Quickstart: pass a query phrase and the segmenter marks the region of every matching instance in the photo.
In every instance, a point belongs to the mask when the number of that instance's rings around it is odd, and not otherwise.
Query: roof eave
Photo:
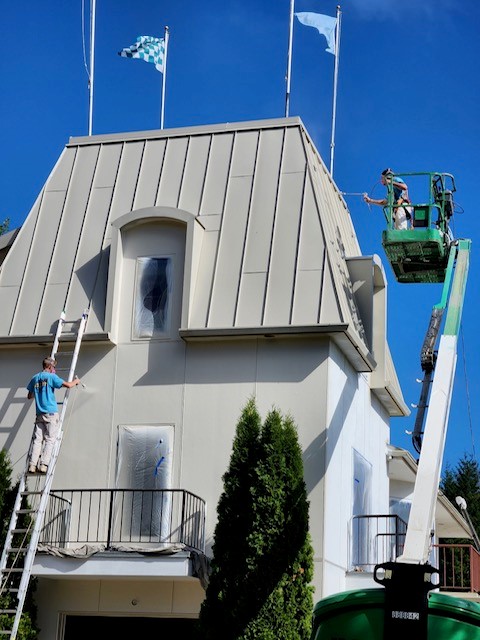
[[[273,338],[288,337],[310,337],[322,335],[331,338],[340,348],[357,372],[370,372],[375,368],[376,364],[374,360],[363,344],[356,340],[349,330],[349,324],[334,324],[336,325],[274,326],[252,327],[228,327],[189,329],[179,329],[180,337],[186,341],[238,339],[245,339],[255,337]]]

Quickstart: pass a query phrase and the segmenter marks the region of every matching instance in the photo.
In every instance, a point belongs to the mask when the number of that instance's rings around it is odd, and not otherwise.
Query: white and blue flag
[[[335,55],[335,30],[337,23],[337,18],[321,14],[309,12],[294,13],[298,19],[302,24],[316,28],[320,34],[325,36],[328,46],[326,51],[334,55]]]
[[[127,48],[122,49],[118,54],[123,57],[136,58],[155,64],[156,69],[164,74],[165,47],[165,39],[148,36],[139,36],[134,44]]]

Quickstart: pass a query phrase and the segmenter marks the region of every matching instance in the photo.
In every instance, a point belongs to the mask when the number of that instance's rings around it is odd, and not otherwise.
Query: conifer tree
[[[453,469],[447,465],[440,486],[441,490],[454,505],[456,496],[462,496],[466,501],[469,516],[478,534],[480,534],[480,465],[474,457],[465,453]]]
[[[15,495],[13,490],[12,492],[12,469],[7,450],[3,449],[0,452],[0,542],[3,549],[3,545],[8,528],[11,514],[13,509]]]
[[[5,542],[5,538],[8,530],[10,519],[14,506],[18,485],[12,486],[12,467],[8,453],[4,448],[0,452],[0,544],[2,552]],[[31,580],[17,634],[17,640],[36,640],[38,633],[38,629],[36,625],[36,607],[33,598],[33,594],[35,587],[35,580]],[[0,609],[14,609],[16,605],[14,600],[15,596],[2,588],[0,590]],[[11,629],[13,622],[13,616],[4,614],[0,615],[0,629]]]
[[[0,223],[0,235],[1,235],[8,232],[9,228],[10,221],[7,217],[3,222]]]
[[[308,640],[311,631],[312,599],[313,554],[308,531],[308,507],[301,452],[294,423],[290,418],[284,418],[274,409],[268,414],[263,427],[254,400],[250,400],[244,410],[238,424],[229,468],[224,477],[224,489],[218,505],[218,518],[213,549],[212,572],[199,620],[199,637],[205,640]]]

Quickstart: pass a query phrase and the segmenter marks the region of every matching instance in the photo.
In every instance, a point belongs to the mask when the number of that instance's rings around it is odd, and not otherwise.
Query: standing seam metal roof
[[[0,272],[0,302],[3,311],[0,323],[0,336],[49,335],[61,309],[65,309],[68,317],[77,317],[92,299],[92,311],[86,333],[104,332],[106,278],[112,222],[129,211],[158,206],[178,208],[197,216],[206,230],[189,327],[184,329],[348,324],[361,341],[365,338],[351,290],[345,256],[361,254],[346,206],[298,117],[278,120],[70,139],[32,209]]]

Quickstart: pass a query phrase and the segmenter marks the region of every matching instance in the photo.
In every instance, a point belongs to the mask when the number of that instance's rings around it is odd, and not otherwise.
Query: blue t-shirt
[[[403,181],[401,178],[396,178],[394,177],[392,181],[403,185],[401,188],[397,186],[393,185],[394,201],[395,202],[397,202],[400,198],[408,200],[408,191],[407,186]]]
[[[52,413],[56,413],[58,409],[56,400],[54,390],[62,387],[64,381],[60,377],[53,373],[43,371],[33,376],[33,377],[27,386],[27,390],[34,394],[37,414]]]

